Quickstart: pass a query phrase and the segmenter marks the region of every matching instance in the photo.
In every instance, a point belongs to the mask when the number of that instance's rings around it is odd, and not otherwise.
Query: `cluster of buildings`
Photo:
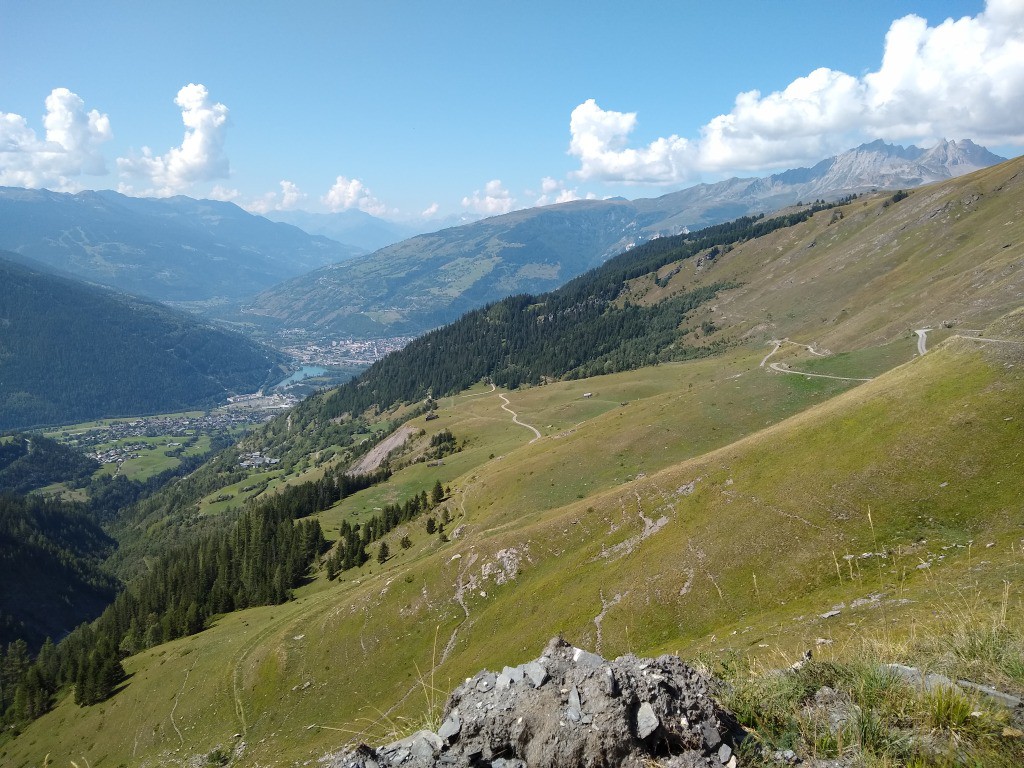
[[[133,443],[112,447],[89,454],[93,458],[102,464],[106,464],[115,463],[120,464],[127,460],[141,457],[139,451],[150,450],[154,446],[144,443]],[[182,445],[179,443],[170,443],[167,445]]]
[[[260,452],[249,452],[241,455],[239,463],[241,467],[249,469],[277,465],[281,459],[268,457]]]
[[[190,437],[195,435],[222,432],[262,423],[272,418],[272,413],[254,409],[230,408],[224,407],[199,416],[167,415],[109,422],[81,432],[62,432],[56,436],[62,443],[80,448],[102,445],[131,438],[146,437]],[[128,446],[123,446],[112,450],[124,451]],[[152,448],[145,444],[136,444],[142,448]],[[168,446],[176,446],[181,444],[172,442]]]
[[[348,339],[302,343],[287,347],[282,351],[305,364],[327,367],[337,366],[368,365],[405,346],[415,338],[414,336],[398,336],[379,339],[363,340]]]

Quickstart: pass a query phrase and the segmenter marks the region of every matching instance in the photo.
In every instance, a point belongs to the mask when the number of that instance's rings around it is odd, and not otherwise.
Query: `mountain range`
[[[584,200],[518,211],[430,234],[420,235],[363,256],[327,266],[292,279],[237,305],[236,310],[223,312],[220,317],[273,329],[303,329],[314,336],[380,337],[417,334],[452,321],[465,311],[516,293],[549,291],[630,247],[649,240],[818,199],[832,200],[877,189],[911,188],[995,164],[1002,159],[970,141],[944,141],[929,150],[872,142],[808,167],[760,178],[736,178],[699,185],[651,199]]]
[[[89,191],[73,194],[0,187],[0,248],[11,253],[10,257],[129,293],[164,301],[197,302],[247,296],[312,269],[357,255],[363,250],[250,214],[232,203],[188,198],[182,196],[160,199],[128,197],[112,191]]]
[[[30,266],[46,268],[123,291],[211,312],[217,317],[273,330],[298,329],[310,336],[371,338],[416,334],[451,321],[465,311],[514,293],[548,291],[633,245],[655,238],[817,199],[832,199],[877,188],[910,188],[996,163],[1001,159],[969,141],[944,141],[929,150],[872,142],[816,164],[762,178],[734,178],[645,199],[584,200],[524,210],[408,238],[416,230],[353,210],[332,214],[279,211],[264,217],[250,214],[232,203],[179,197],[160,199],[126,197],[110,190],[72,194],[0,187],[0,247]]]
[[[299,210],[268,211],[264,216],[272,221],[281,222],[295,226],[312,235],[320,235],[342,243],[369,251],[374,251],[429,230],[431,223],[425,222],[422,228],[386,220],[357,209],[349,209],[344,211],[329,213],[315,213]]]

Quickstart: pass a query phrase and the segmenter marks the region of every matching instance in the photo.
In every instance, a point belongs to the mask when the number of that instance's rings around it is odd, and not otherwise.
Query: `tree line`
[[[23,638],[0,647],[0,726],[17,726],[46,712],[59,692],[73,686],[76,703],[86,706],[109,698],[126,677],[120,659],[149,647],[201,631],[215,615],[254,606],[280,603],[290,598],[292,589],[302,584],[328,546],[318,519],[302,519],[391,476],[387,468],[363,475],[350,475],[339,469],[315,481],[294,485],[248,505],[231,525],[212,529],[185,545],[170,548],[114,598],[95,622],[81,624],[56,645],[47,637],[34,661]],[[31,498],[10,503],[62,507],[59,502]],[[372,536],[380,536],[381,523],[370,520]]]
[[[348,383],[320,397],[308,399],[297,408],[292,417],[304,423],[326,423],[344,414],[359,414],[373,407],[382,410],[395,404],[451,394],[484,379],[509,388],[553,378],[577,378],[703,355],[718,351],[716,346],[681,344],[688,314],[735,284],[727,282],[715,283],[649,306],[639,306],[620,300],[630,280],[657,272],[661,267],[703,254],[709,260],[740,243],[807,220],[816,213],[850,201],[834,203],[819,201],[797,212],[766,219],[763,215],[750,216],[682,235],[659,238],[624,252],[554,291],[537,296],[526,294],[513,296],[468,313],[451,324],[421,336],[399,352],[391,354]]]

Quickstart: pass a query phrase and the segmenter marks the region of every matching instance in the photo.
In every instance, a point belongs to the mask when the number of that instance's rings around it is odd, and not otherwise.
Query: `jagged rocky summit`
[[[510,768],[644,766],[734,768],[739,764],[734,752],[745,735],[735,718],[713,699],[711,679],[671,655],[645,660],[631,654],[609,661],[554,637],[537,660],[497,673],[484,670],[458,687],[446,702],[443,721],[437,732],[422,730],[401,740],[377,748],[361,745],[323,759],[325,768],[433,768],[438,766]]]

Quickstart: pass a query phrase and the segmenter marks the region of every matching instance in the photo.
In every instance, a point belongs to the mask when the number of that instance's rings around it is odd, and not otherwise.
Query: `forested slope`
[[[255,391],[282,360],[280,355],[239,335],[200,324],[189,315],[129,296],[28,269],[0,257],[0,430],[85,420],[90,418],[173,411],[214,405],[229,393]]]

